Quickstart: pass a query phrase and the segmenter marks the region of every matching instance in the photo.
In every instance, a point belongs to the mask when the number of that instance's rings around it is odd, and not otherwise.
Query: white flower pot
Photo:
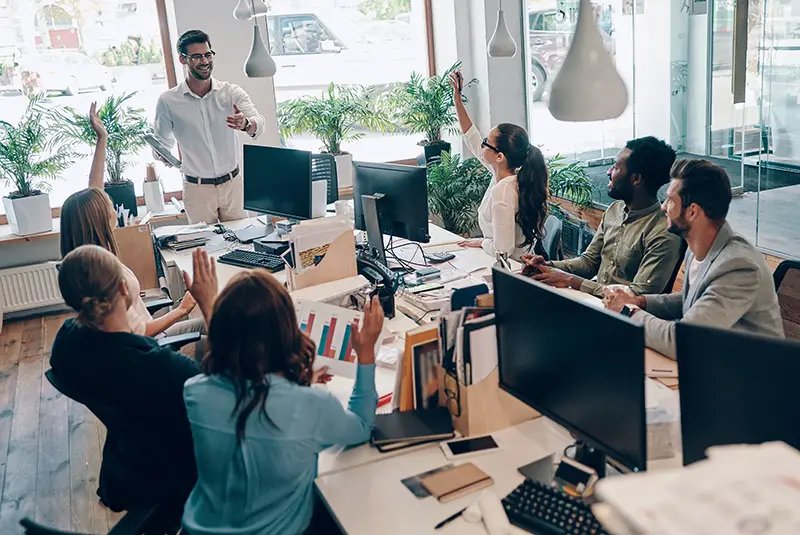
[[[335,161],[337,169],[337,180],[339,189],[353,187],[353,159],[352,154],[335,155]]]
[[[29,197],[13,198],[3,197],[3,204],[12,233],[16,235],[22,236],[53,231],[51,209],[48,194],[40,194]]]

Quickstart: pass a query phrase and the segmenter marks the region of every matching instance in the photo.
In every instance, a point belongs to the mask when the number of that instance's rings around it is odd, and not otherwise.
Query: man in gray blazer
[[[735,233],[725,220],[732,197],[729,178],[723,169],[705,160],[680,160],[675,162],[671,172],[672,178],[662,210],[666,213],[671,231],[683,237],[688,245],[684,266],[685,276],[682,293],[636,296],[628,288],[616,286],[606,289],[604,301],[608,309],[619,312],[644,325],[647,346],[672,358],[676,358],[675,339],[675,321],[681,321],[784,338],[783,326],[771,272],[761,253],[743,237]]]

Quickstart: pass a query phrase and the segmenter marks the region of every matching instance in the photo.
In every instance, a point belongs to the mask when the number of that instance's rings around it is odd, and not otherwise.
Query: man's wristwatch
[[[631,317],[637,308],[626,304],[622,308],[620,312],[620,314],[627,317]]]
[[[249,131],[249,129],[251,125],[249,118],[245,118],[244,127],[243,125],[242,131],[246,131],[245,132]]]

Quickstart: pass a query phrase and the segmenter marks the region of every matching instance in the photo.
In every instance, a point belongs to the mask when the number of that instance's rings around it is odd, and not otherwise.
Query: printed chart
[[[361,312],[346,309],[312,301],[298,301],[298,321],[301,330],[315,342],[316,348],[315,369],[327,365],[331,374],[354,378],[356,370],[356,354],[353,348],[353,331],[358,329],[363,316]]]

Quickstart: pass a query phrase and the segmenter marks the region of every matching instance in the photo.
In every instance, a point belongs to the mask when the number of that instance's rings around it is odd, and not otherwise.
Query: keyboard
[[[237,249],[220,256],[217,260],[221,263],[246,268],[261,268],[266,269],[272,272],[277,272],[283,270],[285,265],[283,259],[279,256],[267,253],[242,250]]]
[[[609,535],[592,514],[589,506],[581,499],[572,497],[550,485],[527,479],[504,498],[502,502],[510,522],[519,528],[538,535]]]

